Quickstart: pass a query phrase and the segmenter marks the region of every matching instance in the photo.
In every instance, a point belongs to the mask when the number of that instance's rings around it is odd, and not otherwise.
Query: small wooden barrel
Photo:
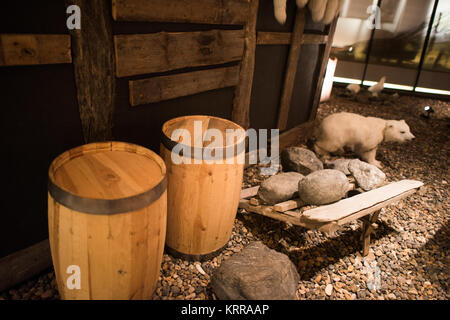
[[[170,120],[163,125],[162,134],[161,155],[166,164],[168,175],[168,212],[166,244],[169,253],[178,257],[193,260],[201,260],[214,256],[225,246],[230,238],[239,202],[243,176],[245,152],[245,132],[243,128],[233,122],[220,118],[208,116],[186,116]],[[220,145],[215,151],[209,153],[214,156],[222,154],[222,162],[204,160],[205,149],[211,148],[211,141],[203,142],[202,138],[207,129],[215,129],[223,135],[222,144],[217,140]],[[240,135],[227,144],[226,138],[226,129],[239,130]],[[180,139],[172,140],[172,134],[178,129],[184,129],[188,134]],[[172,151],[179,155],[178,160],[183,159],[182,163],[173,162]],[[190,155],[179,152],[181,146],[187,147],[183,152],[190,149]],[[201,127],[202,135],[195,135],[195,130]]]
[[[150,299],[155,288],[161,264],[166,230],[167,197],[166,188],[166,166],[158,155],[148,149],[132,144],[120,142],[104,142],[84,145],[65,152],[52,161],[49,171],[48,202],[48,216],[50,247],[59,291],[62,299]]]

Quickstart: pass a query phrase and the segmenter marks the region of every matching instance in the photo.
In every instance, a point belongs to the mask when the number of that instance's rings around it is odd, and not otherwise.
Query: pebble
[[[333,286],[330,284],[328,284],[325,289],[325,293],[329,296],[331,295],[333,290]]]

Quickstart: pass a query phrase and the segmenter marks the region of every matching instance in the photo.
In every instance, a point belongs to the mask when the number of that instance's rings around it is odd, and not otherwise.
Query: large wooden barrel
[[[56,158],[52,163],[49,170],[48,201],[48,218],[50,245],[58,288],[63,299],[150,299],[155,288],[161,264],[166,230],[167,197],[166,192],[166,166],[158,155],[148,149],[132,144],[120,142],[103,142],[84,145],[67,151]]]
[[[215,255],[225,246],[230,238],[239,202],[243,176],[245,148],[245,132],[243,128],[233,122],[220,118],[208,116],[186,116],[169,120],[163,125],[162,134],[161,155],[166,164],[168,177],[168,212],[166,246],[170,254],[193,260],[201,260]],[[222,152],[222,161],[210,161],[204,160],[205,148],[211,148],[210,142],[203,142],[202,138],[207,129],[215,129],[223,135],[222,143],[211,155],[216,156]],[[241,134],[232,141],[227,142],[225,136],[227,129],[237,130]],[[172,140],[172,134],[178,129],[185,129],[188,135],[179,139]],[[183,154],[178,160],[183,159],[181,163],[174,162],[172,158],[172,150],[178,154]],[[200,121],[202,135],[195,135],[195,123]],[[190,149],[190,155],[179,152],[179,146],[186,146],[186,150]]]

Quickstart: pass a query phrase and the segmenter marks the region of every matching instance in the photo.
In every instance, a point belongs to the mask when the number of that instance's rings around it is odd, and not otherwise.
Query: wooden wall
[[[274,20],[272,0],[171,0],[171,10],[153,10],[165,7],[166,0],[71,0],[61,1],[43,0],[28,3],[7,1],[0,4],[0,85],[2,157],[0,161],[5,173],[3,181],[7,188],[1,205],[2,219],[0,226],[0,258],[47,238],[47,205],[46,190],[48,166],[54,157],[66,150],[86,142],[114,139],[135,143],[159,151],[161,125],[173,117],[190,114],[213,115],[234,120],[245,127],[287,130],[315,116],[327,54],[332,39],[326,35],[334,29],[311,22],[308,11],[297,11],[293,1],[288,2],[288,20],[282,27]],[[77,3],[81,8],[81,30],[68,31],[66,27],[66,6]]]

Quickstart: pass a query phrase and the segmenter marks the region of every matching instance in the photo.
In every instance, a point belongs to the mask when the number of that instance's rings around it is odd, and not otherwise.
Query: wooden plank
[[[292,33],[288,32],[257,32],[257,45],[287,45],[291,44],[291,37]],[[325,44],[328,40],[328,35],[312,34],[304,33],[301,43],[302,45],[307,44]]]
[[[423,185],[423,182],[412,180],[403,180],[351,197],[332,204],[318,207],[303,212],[302,219],[306,219],[310,221],[321,223],[337,221],[365,209],[372,210],[374,206],[385,206],[399,199],[395,198],[406,192],[417,189]]]
[[[291,102],[297,69],[300,56],[301,46],[306,18],[305,17],[305,9],[297,9],[296,17],[292,34],[292,39],[285,74],[284,83],[281,96],[277,125],[278,129],[283,130],[286,128]]]
[[[258,206],[254,206],[250,204],[249,200],[240,200],[239,204],[239,208],[245,209],[245,210],[275,219],[281,221],[290,223],[294,225],[298,225],[303,227],[307,227],[298,217],[290,214],[285,214],[278,212],[274,211],[272,206],[264,206],[262,205]]]
[[[303,34],[302,44],[314,45],[315,44],[317,45],[322,44],[326,44],[328,41],[328,35],[312,34]]]
[[[246,22],[249,10],[249,0],[151,0],[112,0],[112,15],[115,21],[151,21],[189,23],[224,24],[243,24]]]
[[[322,62],[320,66],[316,82],[318,84],[313,87],[313,101],[311,108],[311,112],[309,116],[309,120],[312,120],[316,118],[316,116],[320,100],[324,78],[328,62],[333,40],[337,22],[338,18],[337,16],[333,21],[328,28],[328,40],[323,51],[323,53],[320,58]]]
[[[208,31],[186,32],[162,32],[150,34],[118,35],[114,35],[114,42],[116,58],[116,73],[117,77],[122,77],[150,73],[161,72],[188,67],[202,66],[225,63],[242,59],[244,48],[244,30],[210,30]]]
[[[38,65],[46,64],[72,63],[71,50],[71,43],[69,35],[33,34],[0,34],[0,66]]]
[[[66,5],[78,5],[82,10],[82,26],[80,30],[71,30],[74,68],[78,104],[85,142],[103,141],[112,140],[112,131],[116,81],[114,74],[114,60],[111,19],[109,17],[109,0],[100,0],[96,1],[86,0],[66,0]]]
[[[239,66],[220,68],[208,70],[191,72],[173,75],[156,77],[145,79],[129,81],[130,99],[131,107],[148,103],[153,103],[161,101],[194,94],[206,91],[238,85],[239,73]]]
[[[292,199],[294,200],[290,200],[276,204],[273,207],[275,211],[280,212],[285,212],[289,210],[295,209],[304,205],[305,205],[303,201],[299,199]]]
[[[243,58],[241,62],[241,66],[239,84],[236,88],[233,103],[232,120],[246,129],[249,127],[250,123],[249,123],[250,103],[252,88],[255,63],[256,39],[256,27],[258,12],[259,0],[250,0],[249,19],[244,27],[245,37],[245,50]]]
[[[259,188],[259,186],[256,186],[252,187],[244,189],[241,190],[240,199],[244,199],[256,196],[258,192]]]
[[[313,120],[315,121],[309,121],[301,124],[286,131],[279,135],[279,149],[282,150],[287,147],[295,145],[307,144],[308,140],[312,138],[314,132],[314,128],[318,125],[319,121]]]
[[[50,248],[48,239],[47,239],[34,245],[9,255],[0,259],[0,292],[8,289],[18,284],[27,280],[52,266],[52,262]]]

